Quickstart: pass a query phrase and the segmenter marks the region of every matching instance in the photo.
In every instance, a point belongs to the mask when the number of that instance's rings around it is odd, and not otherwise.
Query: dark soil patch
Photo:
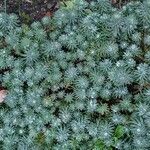
[[[45,15],[49,16],[53,14],[59,7],[59,0],[7,0],[7,5],[6,9],[7,13],[13,13],[18,14],[20,18],[22,23],[27,23],[27,24],[32,22],[35,21],[39,20],[45,16]],[[0,0],[0,9],[1,11],[5,11],[4,8],[4,1],[3,4]]]
[[[66,3],[64,2],[68,0],[6,0],[6,9],[7,13],[13,13],[18,14],[20,18],[22,23],[26,23],[29,24],[35,21],[39,20],[45,16],[51,16],[55,11],[59,9],[59,5],[60,1],[64,1],[62,2]],[[131,1],[132,0],[110,0],[113,6],[119,8],[120,8],[127,3]],[[2,1],[0,0],[0,11],[5,11],[4,8],[4,0]],[[90,2],[93,0],[87,0],[86,1]]]

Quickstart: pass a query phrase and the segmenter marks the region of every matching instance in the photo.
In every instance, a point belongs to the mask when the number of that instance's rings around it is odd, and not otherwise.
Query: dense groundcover
[[[30,26],[20,25],[16,15],[0,14],[0,80],[2,88],[8,91],[4,101],[0,103],[0,149],[5,150],[132,150],[150,150],[150,47],[150,1],[137,2],[129,3],[120,10],[113,8],[108,0],[98,0],[98,2],[92,2],[89,4],[81,0],[77,0],[67,7],[63,7],[56,12],[53,18],[44,17],[41,22],[35,22]]]

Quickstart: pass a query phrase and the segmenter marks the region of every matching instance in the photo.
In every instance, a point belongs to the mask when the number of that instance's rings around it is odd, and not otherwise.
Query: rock
[[[4,100],[6,96],[7,92],[6,90],[0,90],[0,102],[1,104]]]

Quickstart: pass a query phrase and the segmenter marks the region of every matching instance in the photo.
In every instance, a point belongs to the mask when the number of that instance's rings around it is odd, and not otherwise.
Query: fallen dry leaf
[[[6,96],[7,92],[6,90],[0,90],[0,102],[1,104],[4,100]]]

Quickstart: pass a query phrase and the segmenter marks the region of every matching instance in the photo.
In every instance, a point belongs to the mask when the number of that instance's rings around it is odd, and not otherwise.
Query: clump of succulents
[[[47,17],[43,18],[41,22],[35,22],[29,27],[25,25],[20,26],[15,15],[0,14],[0,81],[2,86],[8,91],[4,101],[0,105],[0,145],[2,150],[16,149],[21,150],[43,150],[83,150],[87,149],[96,150],[148,150],[150,147],[150,50],[150,4],[149,0],[143,0],[143,2],[133,2],[129,3],[120,10],[113,8],[108,0],[99,0],[90,3],[80,0],[76,0],[67,7],[63,7],[58,10],[52,18]]]

